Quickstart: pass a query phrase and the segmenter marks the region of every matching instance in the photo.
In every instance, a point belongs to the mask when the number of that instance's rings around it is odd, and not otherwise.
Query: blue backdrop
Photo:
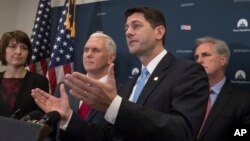
[[[112,0],[108,1],[77,5],[76,14],[76,35],[74,47],[74,58],[75,64],[74,69],[83,73],[82,58],[83,47],[89,35],[96,31],[102,31],[112,37],[117,44],[117,51],[116,70],[117,80],[122,83],[126,82],[134,68],[140,68],[139,60],[134,56],[130,55],[127,48],[124,29],[125,20],[123,15],[126,9],[137,6],[147,6],[154,7],[162,11],[165,16],[167,24],[167,33],[165,41],[166,49],[174,54],[176,57],[189,59],[193,59],[194,47],[194,42],[196,38],[203,36],[212,36],[226,41],[230,48],[231,52],[231,59],[226,73],[228,79],[250,92],[250,27],[247,25],[250,20],[250,0],[156,0],[135,0],[131,1],[127,0]],[[55,33],[62,7],[56,7],[52,9],[52,33]],[[192,29],[183,30],[180,26],[185,26]]]

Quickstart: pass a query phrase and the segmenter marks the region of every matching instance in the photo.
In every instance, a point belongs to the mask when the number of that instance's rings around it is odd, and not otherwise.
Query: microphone
[[[21,108],[17,109],[13,114],[11,114],[10,118],[15,119],[19,119],[24,116]]]
[[[40,120],[35,123],[40,124],[46,124],[50,126],[51,125],[59,121],[61,117],[62,116],[58,113],[60,112],[54,111],[47,113],[42,116]]]
[[[36,120],[40,118],[42,116],[42,112],[39,111],[39,110],[35,110],[27,114],[22,118],[19,120],[23,121],[32,122],[32,120]]]

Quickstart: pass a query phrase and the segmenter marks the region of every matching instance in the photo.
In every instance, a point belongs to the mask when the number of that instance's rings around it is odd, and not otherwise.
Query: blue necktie
[[[137,100],[145,84],[145,81],[147,77],[149,74],[148,70],[146,69],[148,68],[144,68],[142,71],[142,72],[138,80],[137,81],[137,85],[135,90],[133,99],[132,100],[133,102],[137,102]]]

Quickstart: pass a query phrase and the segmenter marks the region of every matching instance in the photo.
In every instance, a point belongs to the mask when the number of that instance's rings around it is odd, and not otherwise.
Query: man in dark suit
[[[108,79],[106,83],[102,83],[90,78],[85,75],[76,72],[65,75],[65,82],[71,89],[71,94],[78,98],[88,102],[92,106],[97,109],[105,112],[105,118],[110,124],[101,127],[94,125],[89,126],[88,124],[76,116],[69,108],[61,107],[60,104],[50,106],[49,103],[55,101],[53,97],[48,95],[44,95],[38,92],[32,94],[38,105],[44,109],[55,109],[59,111],[62,117],[62,122],[69,122],[66,131],[69,136],[76,136],[81,140],[111,140],[115,139],[122,140],[160,140],[183,141],[194,140],[204,116],[208,94],[208,83],[207,76],[202,66],[192,61],[182,60],[177,59],[169,52],[165,48],[163,43],[166,30],[166,26],[164,17],[161,12],[155,9],[147,7],[140,7],[127,10],[125,14],[126,18],[125,29],[128,47],[130,52],[138,57],[142,64],[142,69],[144,73],[136,76],[125,85],[118,93],[115,87],[114,70],[113,71],[114,64],[111,64],[108,70]],[[137,95],[137,89],[145,84],[144,88]],[[60,89],[63,94],[63,84]],[[63,101],[63,95],[60,100]]]
[[[107,78],[107,71],[109,64],[110,64],[115,61],[116,55],[116,45],[112,38],[105,34],[100,32],[96,32],[96,33],[91,34],[89,38],[84,46],[83,59],[83,65],[87,76],[95,79],[101,82],[105,82]],[[69,88],[65,86],[65,90],[68,96],[68,100],[67,104],[69,104],[73,111],[78,114],[81,118],[85,120],[89,123],[101,125],[106,123],[104,119],[104,112],[98,111],[90,107],[88,104],[81,100],[71,95],[69,95]],[[55,94],[56,97],[60,97],[61,95],[59,88],[59,86],[64,82],[60,83],[56,89]],[[74,141],[76,137],[68,137],[70,138],[66,140],[69,140]],[[57,126],[56,127],[55,125],[54,131],[58,130],[56,129],[55,129]],[[64,140],[66,139],[61,139]]]
[[[205,118],[199,134],[197,138],[200,141],[216,141],[243,140],[242,137],[238,139],[234,137],[234,133],[236,129],[250,127],[250,95],[233,85],[230,81],[226,79],[225,72],[229,62],[230,55],[230,51],[226,43],[220,39],[216,39],[212,37],[204,37],[196,39],[195,59],[198,63],[202,64],[206,71],[208,75],[211,93],[210,94],[211,106],[210,111],[207,117]]]
[[[113,63],[116,58],[116,45],[112,38],[105,34],[100,32],[96,32],[96,33],[91,34],[84,46],[83,57],[83,66],[86,72],[87,76],[95,79],[102,82],[105,82],[107,78],[107,71],[109,64]],[[98,112],[94,109],[91,109],[91,107],[83,101],[78,99],[77,98],[70,95],[69,96],[69,101],[71,108],[83,118],[91,123],[99,124],[104,122],[104,112]],[[60,92],[58,87],[55,94],[58,97],[60,97]],[[69,87],[64,87],[67,92],[69,95]],[[84,113],[80,111],[81,109],[82,108],[84,112]],[[85,107],[81,107],[82,105]],[[85,115],[82,114],[87,114]]]

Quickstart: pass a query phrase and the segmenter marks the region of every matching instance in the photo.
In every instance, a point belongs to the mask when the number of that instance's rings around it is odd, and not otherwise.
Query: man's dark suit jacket
[[[73,115],[65,132],[64,136],[70,140],[70,137],[77,137],[79,141],[82,140],[86,141],[87,140],[91,141],[100,140],[111,140],[114,138],[121,140],[161,140],[178,141],[193,140],[197,133],[205,113],[206,103],[208,96],[208,89],[209,89],[207,76],[203,67],[195,62],[177,59],[168,52],[160,62],[152,73],[139,98],[137,104],[133,103],[128,100],[138,76],[137,76],[130,80],[126,86],[125,86],[118,92],[123,98],[114,126],[104,125],[106,126],[89,125],[74,114]]]
[[[49,83],[47,78],[39,74],[27,71],[22,83],[15,102],[13,111],[9,111],[7,106],[3,104],[2,99],[0,99],[0,115],[3,116],[9,117],[14,112],[19,109],[21,109],[20,114],[19,116],[25,115],[26,114],[32,111],[37,110],[42,110],[38,107],[33,98],[31,95],[31,90],[35,88],[39,88],[47,92],[49,91]],[[0,75],[0,82],[2,80],[4,72],[1,72]],[[0,90],[2,85],[0,84]],[[17,118],[21,118],[22,117],[17,117]]]
[[[250,94],[244,92],[235,86],[227,80],[221,90],[209,114],[202,130],[198,139],[200,141],[225,141],[234,140],[233,136],[234,132],[237,127],[250,127]]]

